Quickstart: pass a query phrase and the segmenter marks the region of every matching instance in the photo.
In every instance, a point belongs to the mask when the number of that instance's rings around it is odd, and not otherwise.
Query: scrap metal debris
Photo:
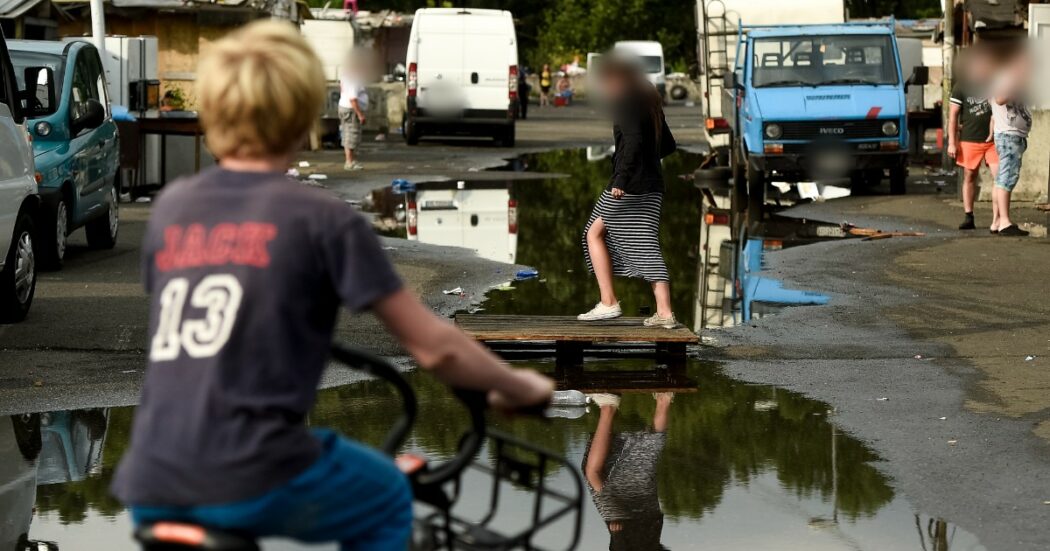
[[[864,241],[885,239],[895,237],[923,237],[927,234],[923,232],[905,231],[897,231],[885,232],[881,230],[873,228],[861,228],[849,223],[842,223],[840,226],[843,232],[850,235],[862,237]]]

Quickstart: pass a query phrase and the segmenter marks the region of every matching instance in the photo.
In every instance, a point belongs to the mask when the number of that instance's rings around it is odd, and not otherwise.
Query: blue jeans
[[[161,506],[131,506],[131,514],[136,524],[165,520],[187,522],[217,529],[235,531],[261,537],[286,537],[309,543],[339,542],[343,551],[406,551],[411,534],[412,522],[412,494],[407,480],[390,459],[377,451],[324,429],[314,431],[322,446],[322,455],[310,468],[283,485],[257,498],[228,504],[183,507]]]
[[[1027,149],[1028,143],[1026,138],[1012,134],[996,133],[994,139],[997,153],[1000,159],[999,172],[996,182],[996,186],[1011,193],[1019,181],[1023,155]]]

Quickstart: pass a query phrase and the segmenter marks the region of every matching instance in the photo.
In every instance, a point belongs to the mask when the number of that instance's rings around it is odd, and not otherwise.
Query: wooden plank
[[[643,318],[621,318],[596,322],[581,322],[570,316],[521,316],[470,314],[462,314],[455,317],[457,325],[476,340],[483,341],[539,341],[601,343],[615,342],[620,343],[634,342],[643,343],[698,343],[698,337],[685,327],[670,329],[643,327]]]

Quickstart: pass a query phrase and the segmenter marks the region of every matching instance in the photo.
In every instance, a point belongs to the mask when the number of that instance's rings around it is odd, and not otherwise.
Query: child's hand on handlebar
[[[489,392],[488,399],[489,404],[493,409],[509,413],[520,412],[540,412],[550,404],[555,387],[551,379],[537,372],[525,369],[513,371],[517,382],[512,390],[493,390]]]

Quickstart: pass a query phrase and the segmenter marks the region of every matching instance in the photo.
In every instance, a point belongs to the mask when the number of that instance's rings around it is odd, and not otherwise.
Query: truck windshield
[[[758,87],[844,85],[896,85],[899,81],[896,59],[889,35],[829,35],[825,36],[798,36],[754,39],[753,52],[753,86]]]

